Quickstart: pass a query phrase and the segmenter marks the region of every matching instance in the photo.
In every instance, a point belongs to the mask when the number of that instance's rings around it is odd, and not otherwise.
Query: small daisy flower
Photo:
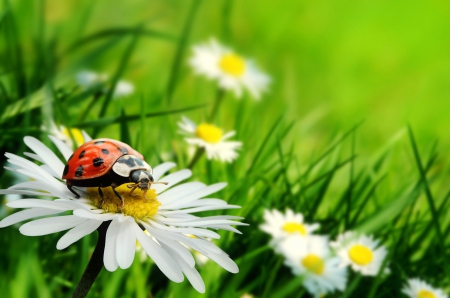
[[[303,278],[303,284],[308,291],[313,295],[321,295],[339,290],[344,290],[347,280],[347,269],[339,266],[339,258],[332,256],[328,244],[328,238],[314,235],[305,237],[296,234],[282,240],[279,244],[278,249],[285,257],[285,265],[291,268],[293,274]]]
[[[354,232],[347,232],[338,236],[336,241],[329,244],[334,249],[341,260],[341,266],[351,266],[353,270],[359,272],[364,275],[373,276],[377,275],[387,254],[387,250],[383,245],[379,245],[379,241],[374,240],[372,236],[360,235]],[[390,272],[387,268],[385,273]]]
[[[442,289],[438,289],[434,288],[425,282],[417,278],[407,279],[407,284],[403,287],[402,292],[406,295],[411,298],[448,298],[448,296],[444,293]]]
[[[247,89],[255,99],[259,99],[262,92],[266,91],[267,87],[270,82],[270,77],[258,69],[252,60],[246,59],[228,48],[219,44],[216,40],[212,39],[207,43],[198,45],[193,47],[193,56],[189,62],[196,74],[203,75],[212,80],[217,80],[220,87],[226,90],[232,90],[237,97],[241,97],[243,89]]]
[[[138,188],[131,193],[127,183],[115,188],[124,200],[123,204],[110,187],[103,188],[103,198],[99,194],[97,188],[86,188],[76,187],[76,191],[82,196],[78,199],[73,199],[73,194],[68,190],[64,181],[60,178],[64,169],[64,163],[48,148],[38,140],[32,137],[24,137],[25,144],[35,153],[24,154],[43,165],[10,153],[5,153],[9,163],[16,167],[7,169],[24,175],[35,180],[17,184],[5,190],[0,190],[0,194],[20,194],[53,197],[53,200],[35,199],[22,199],[8,203],[9,207],[26,209],[15,213],[0,221],[0,227],[6,227],[25,220],[36,219],[20,226],[20,233],[29,236],[39,236],[69,230],[58,240],[57,249],[63,249],[94,231],[104,222],[110,222],[106,235],[103,264],[108,271],[115,271],[118,267],[125,269],[130,267],[136,253],[136,240],[162,272],[172,281],[181,282],[185,276],[197,291],[205,292],[204,282],[195,268],[195,259],[184,245],[199,252],[232,273],[238,273],[238,267],[228,255],[205,238],[217,239],[221,237],[214,230],[220,229],[240,233],[233,225],[247,225],[233,220],[240,219],[240,217],[223,215],[199,217],[194,213],[205,211],[237,208],[241,206],[229,205],[223,200],[211,198],[202,199],[226,187],[226,183],[219,183],[208,186],[200,182],[179,183],[192,175],[190,170],[181,170],[164,176],[175,164],[167,162],[153,168],[154,180],[168,182],[168,185],[155,185],[145,194]],[[50,135],[51,139],[67,161],[74,152],[62,141]],[[50,216],[45,218],[35,219],[35,217]],[[195,239],[185,235],[196,235]]]
[[[297,235],[306,236],[311,235],[314,231],[318,229],[320,225],[316,223],[314,224],[305,224],[302,213],[294,213],[291,209],[287,209],[285,215],[279,211],[274,209],[275,210],[264,210],[264,216],[265,222],[259,228],[273,237],[275,241],[285,238],[292,235]]]
[[[232,141],[227,141],[227,139],[235,135],[234,130],[225,134],[223,132],[220,128],[208,123],[203,123],[198,126],[188,118],[183,116],[182,121],[178,123],[178,125],[182,131],[182,132],[191,137],[184,138],[191,145],[195,145],[204,148],[208,159],[217,159],[223,162],[231,162],[239,156],[236,150],[242,146],[242,142]]]
[[[78,147],[84,143],[85,139],[82,131],[76,128],[71,128],[69,134],[69,129],[62,125],[57,126],[54,122],[55,121],[50,121],[48,132],[53,136],[64,142],[66,144],[71,148]],[[72,134],[75,140],[76,144],[73,144],[72,137],[71,139],[70,133]],[[45,130],[45,127],[42,127],[43,130]]]
[[[76,75],[76,79],[78,84],[85,89],[89,89],[96,85],[107,84],[108,76],[105,74],[100,74],[90,71],[81,71]],[[121,80],[117,82],[116,87],[114,91],[113,98],[126,97],[134,92],[134,86],[130,82]],[[109,89],[107,87],[102,91],[106,93]]]

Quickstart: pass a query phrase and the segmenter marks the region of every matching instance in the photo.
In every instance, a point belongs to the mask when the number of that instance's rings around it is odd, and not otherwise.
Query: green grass
[[[448,52],[450,6],[444,1],[380,1],[376,2],[340,1],[181,1],[48,1],[1,0],[0,8],[0,151],[20,154],[27,150],[22,141],[23,136],[32,134],[51,146],[41,127],[51,119],[66,126],[84,129],[92,136],[120,139],[140,151],[152,165],[171,159],[182,169],[192,162],[176,123],[185,115],[198,122],[206,120],[212,112],[217,92],[214,82],[194,76],[187,63],[192,45],[214,36],[246,56],[252,57],[272,78],[271,90],[257,103],[247,95],[238,101],[230,92],[225,94],[214,122],[226,131],[236,130],[235,139],[244,142],[239,158],[232,164],[208,161],[203,156],[193,167],[193,179],[209,183],[226,181],[229,185],[216,196],[243,207],[226,213],[244,217],[249,226],[241,228],[243,236],[220,231],[222,238],[215,242],[237,262],[241,271],[234,276],[210,261],[199,270],[206,284],[206,297],[238,297],[244,293],[252,293],[258,297],[308,297],[299,278],[295,277],[268,245],[270,238],[259,229],[264,208],[292,209],[305,215],[307,222],[320,222],[320,233],[334,239],[339,232],[357,230],[374,234],[389,250],[387,262],[392,274],[370,278],[351,273],[344,297],[398,297],[406,277],[419,277],[450,292],[449,248],[449,161],[445,153],[450,145],[448,111],[450,56]],[[59,234],[36,238],[22,236],[15,226],[0,230],[0,290],[4,297],[66,297],[72,292],[83,272],[96,241],[96,235],[91,235],[62,251],[55,250]],[[103,269],[88,297],[150,297],[200,297],[187,281],[177,284],[169,281],[150,261],[140,262],[137,255],[131,268],[110,273]],[[114,99],[112,91],[99,95],[100,88],[84,91],[76,86],[75,74],[84,68],[110,74],[109,86],[115,86],[121,78],[133,82],[136,90],[131,97]],[[1,168],[0,188],[12,185],[12,177]]]

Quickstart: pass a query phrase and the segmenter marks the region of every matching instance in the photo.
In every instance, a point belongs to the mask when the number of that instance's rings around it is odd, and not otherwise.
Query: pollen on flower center
[[[310,254],[305,257],[301,261],[303,266],[308,270],[318,275],[322,274],[324,270],[324,262],[319,256],[312,254]]]
[[[420,290],[418,293],[417,298],[436,298],[436,297],[431,291],[425,290]]]
[[[230,75],[237,77],[239,77],[244,73],[245,69],[245,62],[243,58],[235,54],[231,53],[222,56],[219,62],[219,66],[221,70]]]
[[[301,235],[306,236],[307,232],[304,226],[304,225],[301,224],[296,222],[288,222],[283,225],[282,229],[286,232],[290,234],[296,233],[300,233]]]
[[[116,191],[121,195],[124,200],[124,205],[120,209],[121,201],[113,191],[111,187],[102,188],[103,198],[100,195],[97,187],[89,188],[87,190],[87,196],[93,203],[97,207],[102,209],[108,213],[121,213],[125,215],[131,216],[137,219],[146,219],[156,214],[161,203],[157,199],[157,195],[155,190],[151,189],[147,191],[145,200],[143,197],[143,191],[138,188],[130,195],[130,189],[126,186],[129,184],[124,184],[116,188]]]
[[[209,143],[217,143],[222,139],[223,133],[221,129],[213,125],[207,123],[203,123],[199,125],[198,126],[195,133],[197,137],[198,137]]]
[[[363,245],[358,244],[354,245],[349,249],[348,254],[351,260],[355,263],[359,265],[366,265],[372,262],[373,258],[373,254],[372,250],[365,246]]]

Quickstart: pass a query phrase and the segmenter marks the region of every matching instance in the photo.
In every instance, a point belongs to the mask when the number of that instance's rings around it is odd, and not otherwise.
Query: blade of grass
[[[424,186],[426,196],[432,217],[432,220],[434,224],[436,234],[439,239],[444,239],[442,233],[440,225],[438,219],[439,219],[436,208],[434,204],[434,200],[426,175],[418,150],[417,146],[412,130],[410,126],[408,126],[408,130],[413,151],[415,160],[418,168],[421,179],[421,181]],[[442,252],[445,253],[445,247],[441,241],[443,248]]]
[[[140,33],[142,24],[135,28],[135,33],[132,38],[121,59],[120,59],[118,67],[113,77],[111,82],[111,86],[108,90],[102,105],[99,113],[98,118],[101,119],[105,116],[107,109],[113,97],[114,92],[116,88],[117,83],[119,79],[123,73],[131,57],[132,53],[136,46],[140,36],[139,31]],[[100,130],[97,126],[92,133],[95,138]]]
[[[121,109],[120,126],[120,137],[121,141],[127,144],[132,145],[131,141],[129,128],[128,123],[128,122],[126,119],[126,114],[124,108]]]
[[[282,118],[283,120],[283,115],[280,115],[278,118],[271,127],[269,131],[261,144],[248,170],[247,169],[247,173],[251,173],[255,166],[264,149],[268,142],[268,141],[273,134],[276,129],[281,122]]]
[[[195,17],[202,0],[192,0],[192,1],[187,17],[186,21],[183,26],[182,30],[173,61],[166,89],[166,96],[168,104],[170,105],[175,88],[177,79],[181,64],[182,57],[183,55],[188,41]]]
[[[90,121],[85,122],[76,124],[73,126],[80,128],[97,127],[95,128],[103,127],[107,125],[119,123],[122,119],[123,116],[116,116],[114,117],[103,117],[102,119]],[[162,116],[180,113],[201,108],[205,106],[204,104],[199,105],[182,108],[164,111],[146,113],[145,116],[147,118]],[[139,120],[141,118],[141,114],[134,114],[132,115],[128,115],[123,118],[127,121]]]
[[[139,35],[171,41],[176,41],[177,39],[176,37],[166,33],[155,30],[149,29],[143,29],[136,32],[136,28],[116,27],[118,28],[111,28],[98,31],[78,40],[69,46],[63,53],[66,54],[70,53],[76,50],[81,47],[97,41],[100,39],[107,38],[113,36],[118,36],[135,35]]]
[[[354,158],[350,163],[350,170],[349,179],[348,190],[346,196],[346,205],[346,210],[344,218],[344,226],[347,230],[349,226],[350,216],[350,215],[352,208],[352,197],[355,184],[354,177]],[[351,143],[351,156],[355,156],[355,136],[356,132],[355,130],[352,134]]]

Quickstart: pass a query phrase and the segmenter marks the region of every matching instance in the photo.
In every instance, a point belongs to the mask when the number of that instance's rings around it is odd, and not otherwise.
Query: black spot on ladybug
[[[70,165],[66,164],[63,172],[63,176],[67,175],[67,174],[69,170],[69,166]]]
[[[128,150],[126,148],[122,148],[122,152],[125,154],[128,154]]]
[[[117,160],[118,163],[122,163],[125,164],[130,167],[134,167],[136,164],[134,160],[135,159],[130,158],[122,157]]]
[[[73,158],[73,154],[69,157],[68,161],[69,161]]]
[[[94,167],[101,167],[99,166],[103,165],[104,161],[102,158],[98,157],[94,159],[93,162]]]
[[[101,150],[103,154],[109,154],[109,151],[107,149],[103,149]]]
[[[104,141],[98,141],[94,142],[94,145],[102,144],[106,142]]]
[[[81,177],[83,175],[84,171],[84,170],[83,166],[80,165],[77,169],[75,173],[76,178],[77,177]]]
[[[80,153],[79,158],[80,160],[85,154],[85,150],[84,150]]]

